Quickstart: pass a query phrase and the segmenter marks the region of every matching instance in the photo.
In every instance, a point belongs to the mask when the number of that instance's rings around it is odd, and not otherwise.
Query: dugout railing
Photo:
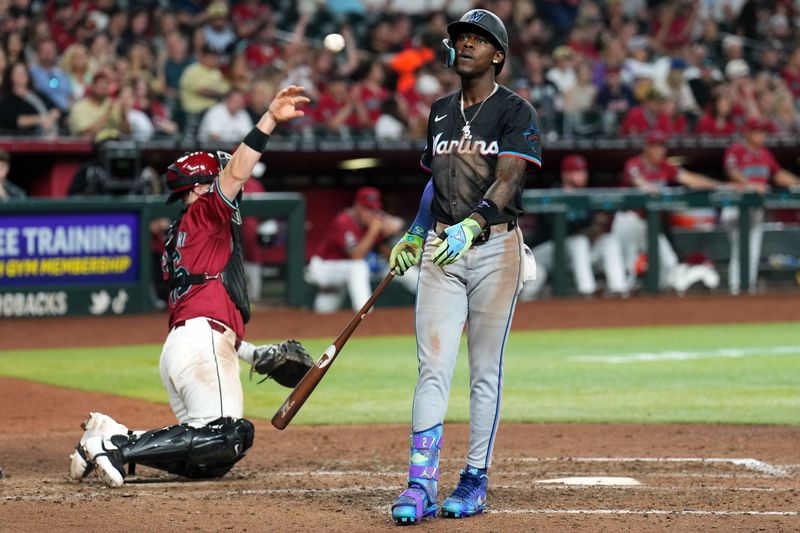
[[[561,296],[567,294],[567,277],[565,240],[567,236],[567,215],[570,210],[610,211],[643,210],[647,221],[648,268],[645,277],[645,291],[652,293],[659,292],[659,250],[657,244],[658,235],[662,230],[662,213],[674,211],[681,211],[694,208],[719,208],[731,206],[740,208],[742,214],[739,218],[741,288],[744,293],[749,289],[749,258],[750,210],[760,207],[767,209],[800,209],[800,190],[782,190],[763,195],[752,192],[743,193],[725,190],[707,191],[690,191],[683,188],[667,188],[660,194],[646,194],[634,189],[614,188],[593,188],[579,191],[535,190],[526,190],[523,195],[523,208],[526,213],[551,216],[553,225],[554,259],[555,268],[552,273],[553,294]]]
[[[179,210],[177,203],[167,207],[164,196],[146,197],[91,197],[56,199],[30,199],[14,202],[0,202],[0,316],[50,316],[90,314],[119,314],[151,311],[155,308],[152,296],[153,274],[153,237],[150,231],[150,222],[159,217],[175,218]],[[305,259],[305,230],[306,210],[303,195],[296,193],[257,193],[248,195],[240,204],[241,215],[286,220],[285,304],[299,306],[306,304],[308,287],[303,278]],[[111,234],[103,228],[111,228]]]

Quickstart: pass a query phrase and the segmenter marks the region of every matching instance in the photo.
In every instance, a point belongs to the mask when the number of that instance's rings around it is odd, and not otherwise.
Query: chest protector
[[[230,256],[221,273],[190,273],[183,267],[176,269],[174,262],[180,223],[188,208],[184,208],[168,230],[165,240],[165,265],[168,276],[167,280],[169,289],[184,289],[188,291],[189,286],[218,281],[222,283],[232,301],[240,312],[244,323],[248,323],[250,316],[250,304],[246,288],[246,280],[244,271],[241,232],[242,219],[239,210],[234,211],[230,222],[232,247]]]

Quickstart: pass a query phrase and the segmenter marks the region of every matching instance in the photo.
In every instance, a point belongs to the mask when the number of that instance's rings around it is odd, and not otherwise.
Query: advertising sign
[[[37,215],[14,215],[0,216],[0,288],[49,285],[61,287],[68,285],[100,283],[135,282],[139,280],[139,221],[137,213],[100,213],[82,214],[65,214]]]

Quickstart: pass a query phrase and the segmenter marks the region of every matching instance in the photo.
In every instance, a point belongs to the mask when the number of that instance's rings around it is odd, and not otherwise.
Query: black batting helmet
[[[495,66],[495,73],[499,74],[504,64],[508,51],[508,35],[503,22],[496,15],[489,11],[481,9],[473,9],[464,14],[458,21],[451,23],[447,26],[447,31],[453,47],[459,35],[468,32],[474,32],[477,30],[479,33],[486,34],[492,39],[494,45],[503,52],[503,60]]]

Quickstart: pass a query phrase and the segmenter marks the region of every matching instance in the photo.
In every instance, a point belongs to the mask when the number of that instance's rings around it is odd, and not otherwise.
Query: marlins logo
[[[534,153],[538,153],[539,146],[540,140],[540,134],[539,130],[534,123],[531,123],[527,129],[522,133],[523,137]]]
[[[472,13],[466,22],[477,22],[479,21],[485,16],[486,12],[481,10],[477,10],[473,13]]]

